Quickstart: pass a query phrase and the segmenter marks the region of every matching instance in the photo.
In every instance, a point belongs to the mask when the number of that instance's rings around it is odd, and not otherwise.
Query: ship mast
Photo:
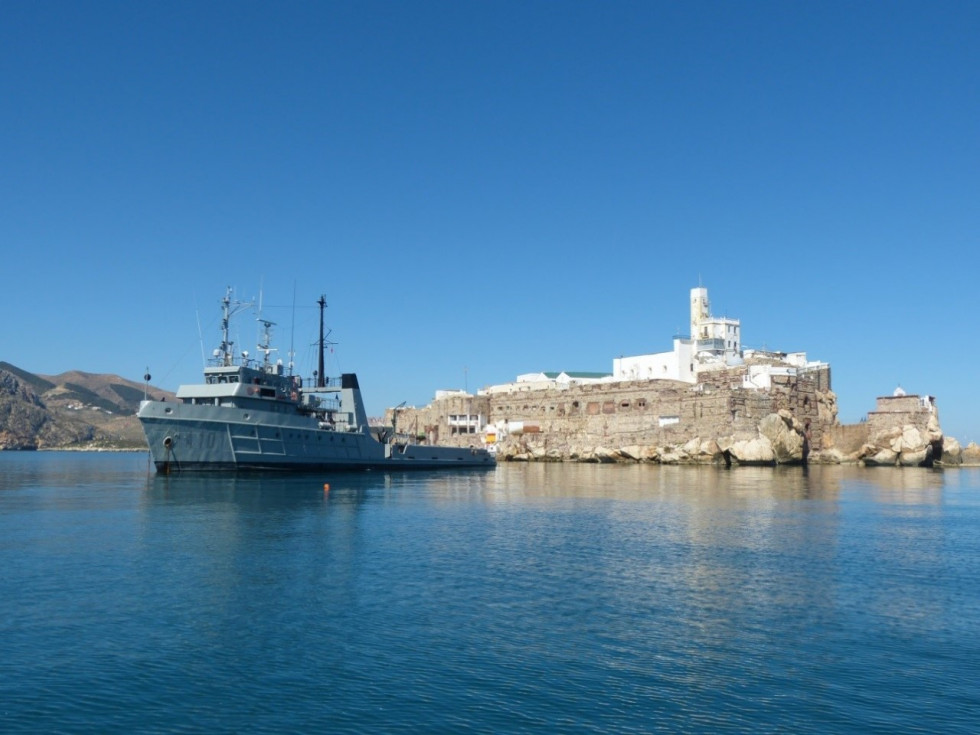
[[[267,320],[259,319],[264,328],[261,339],[262,340],[257,346],[264,354],[263,366],[268,370],[270,363],[269,354],[276,349],[271,346],[271,329],[276,323]]]
[[[325,295],[321,295],[320,299],[317,302],[320,308],[319,327],[319,342],[318,340],[319,351],[318,370],[316,380],[316,387],[321,388],[326,387],[324,369],[324,311],[326,306]]]
[[[229,328],[231,316],[245,308],[253,306],[253,302],[232,301],[231,297],[233,290],[229,285],[222,301],[222,341],[219,348],[222,365],[230,367],[233,363],[233,343],[229,339]],[[214,356],[219,357],[218,351]]]

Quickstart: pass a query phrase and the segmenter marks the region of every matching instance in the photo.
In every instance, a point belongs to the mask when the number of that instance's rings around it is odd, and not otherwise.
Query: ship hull
[[[141,407],[139,414],[155,468],[161,473],[259,471],[268,472],[347,471],[375,469],[394,470],[462,468],[491,468],[495,466],[495,458],[482,448],[462,448],[419,445],[390,445],[381,443],[368,433],[334,431],[320,427],[315,418],[286,412],[248,411],[232,408],[146,402]]]

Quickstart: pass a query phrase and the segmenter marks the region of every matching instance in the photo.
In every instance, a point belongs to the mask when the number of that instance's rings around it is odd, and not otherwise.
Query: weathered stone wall
[[[924,405],[918,395],[900,395],[898,396],[885,396],[877,398],[877,403],[875,411],[870,413],[878,414],[891,413],[920,413]]]
[[[976,447],[961,448],[952,438],[943,437],[934,400],[915,396],[879,397],[876,408],[862,423],[844,426],[838,424],[836,397],[830,390],[829,368],[800,372],[795,375],[772,374],[770,390],[743,389],[745,367],[702,372],[696,384],[663,380],[584,384],[495,393],[489,396],[453,396],[439,399],[426,407],[398,410],[399,433],[444,445],[476,446],[484,437],[452,428],[450,416],[482,414],[489,424],[507,424],[511,430],[498,437],[498,455],[505,460],[651,461],[665,463],[705,463],[774,464],[800,462],[859,462],[869,465],[931,466],[936,460],[951,465],[975,461]]]
[[[931,400],[927,407],[918,396],[898,396],[879,397],[877,401],[876,410],[868,413],[868,424],[869,436],[874,437],[879,434],[890,431],[897,426],[910,425],[921,431],[928,431],[930,418],[935,412],[932,408]]]
[[[843,455],[849,455],[859,452],[869,441],[868,425],[866,421],[856,424],[840,425],[830,427],[824,442],[824,449],[835,449]]]
[[[831,392],[817,389],[820,384],[830,384],[826,371],[795,376],[774,375],[770,391],[743,389],[744,367],[702,373],[697,384],[664,380],[628,381],[552,387],[544,390],[497,393],[490,396],[442,398],[423,408],[398,411],[398,429],[424,435],[429,442],[463,447],[480,441],[481,436],[451,433],[448,418],[451,414],[484,413],[489,423],[523,424],[523,431],[510,433],[499,441],[500,457],[530,456],[553,459],[591,459],[605,451],[638,459],[691,458],[692,450],[705,461],[720,461],[729,444],[759,439],[761,421],[774,414],[782,414],[790,432],[798,433],[800,446],[806,432],[810,449],[820,450],[827,430],[836,424],[836,399]],[[693,442],[698,443],[681,452],[675,450]]]
[[[944,453],[944,439],[939,422],[938,412],[932,399],[911,395],[878,397],[876,410],[868,414],[868,444],[862,449],[861,458],[866,465],[932,466],[935,461],[942,461]]]
[[[832,395],[820,395],[816,389],[817,381],[811,377],[775,376],[770,391],[745,390],[742,386],[744,367],[701,374],[697,385],[672,381],[631,381],[597,384],[558,391],[542,391],[535,401],[527,394],[495,397],[491,411],[492,418],[531,423],[541,431],[506,438],[501,445],[502,456],[521,455],[559,459],[586,459],[600,449],[643,458],[682,456],[675,449],[697,441],[696,454],[718,458],[725,450],[719,446],[704,448],[701,443],[722,439],[748,441],[759,437],[759,423],[768,416],[782,411],[796,419],[801,427],[810,421],[811,447],[819,447],[827,427],[836,422],[836,402]],[[683,454],[690,458],[691,446]]]

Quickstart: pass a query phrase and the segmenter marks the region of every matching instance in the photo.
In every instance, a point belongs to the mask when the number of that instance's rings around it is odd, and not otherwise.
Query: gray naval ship
[[[229,336],[229,323],[234,311],[230,288],[222,301],[222,341],[204,370],[204,383],[179,386],[176,402],[142,400],[138,413],[157,472],[166,474],[181,471],[289,471],[391,469],[494,468],[495,456],[483,448],[444,447],[412,444],[398,439],[395,429],[373,429],[369,426],[356,375],[350,372],[332,380],[324,377],[323,297],[317,302],[320,307],[319,369],[311,381],[286,373],[281,360],[272,363],[270,340],[272,322],[260,320],[265,329],[261,345],[262,360],[250,360],[246,351],[236,358]]]

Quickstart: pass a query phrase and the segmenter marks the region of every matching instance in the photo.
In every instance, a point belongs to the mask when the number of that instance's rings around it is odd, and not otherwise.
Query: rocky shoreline
[[[868,440],[855,447],[836,446],[832,432],[825,435],[821,448],[812,448],[809,424],[801,422],[789,411],[782,410],[762,418],[755,434],[745,432],[719,437],[695,437],[681,444],[578,447],[566,442],[549,442],[548,437],[538,434],[509,437],[498,445],[498,461],[528,462],[645,463],[675,465],[765,466],[820,464],[851,464],[868,466],[937,467],[980,466],[980,446],[972,442],[964,448],[954,437],[944,437],[934,416],[930,416],[923,428],[910,423],[889,426],[869,434]]]
[[[763,460],[739,460],[733,457],[731,463],[726,463],[724,453],[713,450],[714,441],[701,442],[693,441],[682,447],[659,447],[643,448],[632,446],[613,449],[601,446],[591,450],[566,455],[547,451],[540,447],[511,449],[498,453],[498,460],[502,462],[562,462],[681,465],[702,466],[763,466],[852,465],[871,467],[893,466],[898,467],[929,466],[925,464],[902,464],[898,462],[887,464],[871,461],[860,453],[844,455],[837,450],[826,450],[812,453],[805,463],[800,459],[780,462],[773,459]],[[980,467],[980,445],[972,443],[947,459],[933,461],[932,467],[946,469]]]

